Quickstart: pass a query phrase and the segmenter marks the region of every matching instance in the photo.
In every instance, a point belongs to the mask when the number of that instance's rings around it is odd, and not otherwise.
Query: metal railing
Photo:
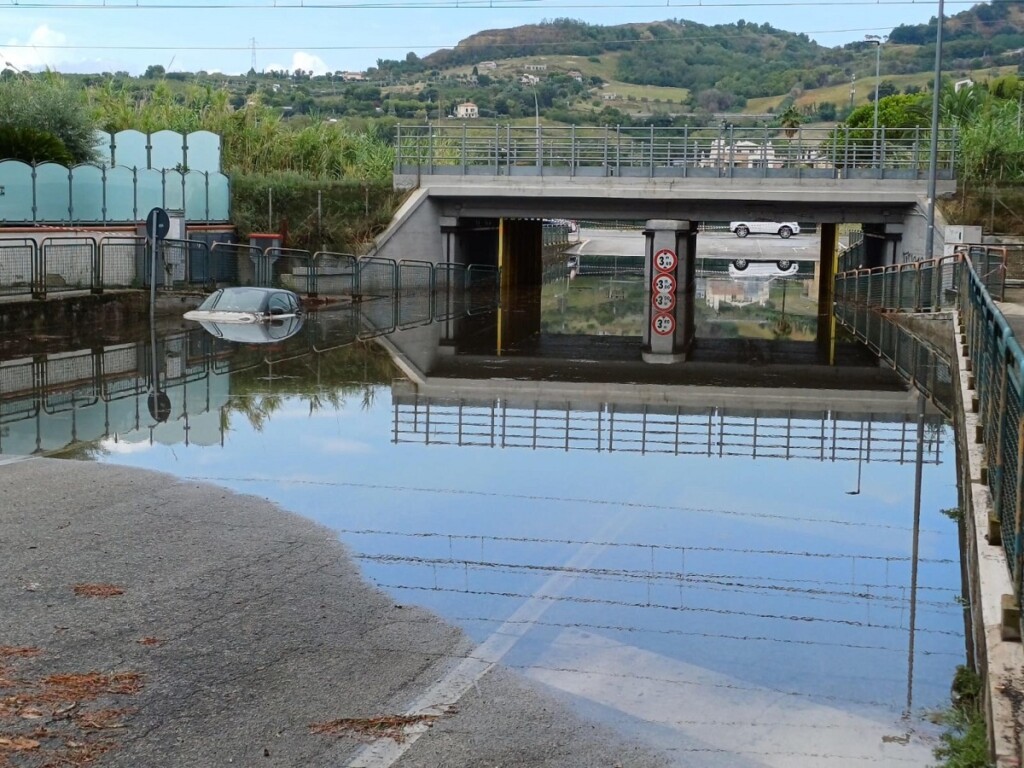
[[[1007,558],[1018,602],[1022,597],[1022,566],[1024,562],[1024,516],[1020,512],[1022,494],[1021,481],[1024,476],[1024,373],[1024,352],[988,289],[985,273],[979,271],[977,262],[972,258],[964,261],[965,266],[960,275],[961,312],[978,399],[978,413],[983,432],[984,465],[988,470],[988,483],[999,533]],[[990,525],[989,543],[994,543]]]
[[[460,126],[397,126],[395,174],[624,176],[629,177],[713,177],[926,180],[929,175],[930,129],[851,129],[845,125],[834,128],[740,128],[728,125],[717,128],[661,128],[513,126],[470,126],[464,123]],[[939,128],[936,178],[954,179],[957,141],[956,129]]]
[[[38,249],[36,241],[28,238],[0,240],[0,295],[33,294],[35,289],[37,269]]]
[[[904,263],[871,269],[858,269],[838,274],[835,281],[835,295],[837,303],[848,305],[854,313],[869,314],[880,310],[922,312],[953,308],[957,307],[956,280],[957,269],[962,257],[958,254],[932,261]],[[857,326],[862,320],[851,318],[850,323]]]
[[[578,405],[538,402],[530,406],[511,405],[499,400],[481,402],[393,394],[393,442],[485,447],[707,456],[740,456],[764,459],[909,463],[916,459],[916,416],[853,415],[827,412],[818,417],[755,416],[718,407],[694,408],[650,405],[622,407],[610,403],[584,407]],[[941,442],[938,429],[932,429],[927,438],[928,463],[941,463]],[[935,413],[928,422],[938,427],[943,418]]]
[[[1006,248],[972,246],[958,249],[955,256],[924,263],[842,274],[836,277],[836,317],[883,356],[925,393],[942,400],[941,390],[952,389],[952,370],[942,356],[923,343],[901,349],[892,324],[885,311],[957,308],[965,331],[968,354],[976,391],[983,455],[994,518],[989,526],[988,542],[1004,547],[1018,605],[1024,601],[1024,485],[1024,351],[997,303],[1004,290]],[[900,290],[887,289],[908,266],[917,268],[920,275],[929,272],[941,282],[942,291],[921,291],[909,302]],[[937,300],[930,306],[919,298],[924,294]],[[869,285],[865,285],[863,272],[868,272]],[[926,285],[919,276],[914,285]]]
[[[498,289],[498,268],[486,265],[437,264],[413,259],[397,261],[375,257],[357,257],[352,254],[274,247],[264,249],[251,245],[219,242],[212,245],[196,240],[160,240],[156,284],[164,288],[192,286],[207,290],[226,285],[250,285],[288,288],[306,296],[329,295],[355,297],[389,295],[397,292],[450,293],[456,298],[451,304],[459,312],[467,295],[475,305],[489,306]],[[88,291],[101,292],[106,288],[149,287],[152,260],[149,242],[145,237],[119,236],[95,237],[78,235],[48,237],[38,242],[32,238],[0,239],[0,295],[29,295],[40,299],[52,292]]]

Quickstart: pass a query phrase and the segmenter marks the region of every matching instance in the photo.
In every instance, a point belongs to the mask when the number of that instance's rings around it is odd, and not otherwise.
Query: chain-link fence
[[[37,262],[38,256],[36,242],[31,239],[19,238],[0,240],[0,295],[32,294],[36,280]]]
[[[489,265],[437,264],[417,259],[396,260],[324,251],[313,253],[305,250],[276,247],[267,248],[228,242],[207,243],[200,240],[165,239],[158,242],[156,283],[161,289],[190,286],[213,290],[219,287],[245,285],[287,288],[306,296],[345,296],[355,298],[370,298],[398,293],[405,294],[411,324],[421,315],[434,316],[434,295],[445,295],[438,303],[443,317],[461,313],[467,305],[477,310],[495,305],[501,272]],[[112,236],[98,238],[89,236],[53,237],[37,242],[30,238],[0,240],[0,295],[26,294],[43,299],[48,292],[86,290],[101,292],[106,288],[149,287],[153,260],[150,242],[146,237]],[[411,294],[422,294],[419,307],[411,300]]]

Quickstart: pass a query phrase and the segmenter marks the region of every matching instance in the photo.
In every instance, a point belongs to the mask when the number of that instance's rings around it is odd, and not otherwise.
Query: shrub
[[[34,164],[52,162],[69,166],[74,164],[74,158],[60,139],[52,133],[28,126],[19,126],[7,124],[0,124],[0,159],[12,159]]]
[[[55,73],[48,72],[41,75],[0,80],[0,125],[24,129],[28,128],[51,134],[62,143],[74,163],[91,162],[97,158],[94,147],[96,123],[87,110],[84,93],[76,89],[67,81]]]

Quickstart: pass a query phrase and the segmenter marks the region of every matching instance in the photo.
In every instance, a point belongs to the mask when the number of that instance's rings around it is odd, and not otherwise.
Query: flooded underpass
[[[391,296],[310,312],[301,324],[237,342],[190,322],[120,333],[98,328],[88,345],[36,340],[6,347],[0,367],[0,454],[55,455],[157,470],[264,497],[335,530],[366,578],[399,604],[423,607],[460,628],[471,641],[434,683],[411,693],[410,704],[479,695],[479,680],[499,666],[535,684],[579,713],[681,766],[930,765],[939,734],[933,715],[948,706],[950,682],[965,653],[953,433],[934,397],[924,398],[857,344],[837,340],[834,364],[821,364],[814,345],[816,303],[798,278],[754,280],[709,265],[696,314],[697,350],[690,362],[669,366],[645,365],[639,355],[645,285],[623,264],[587,275],[577,260],[539,292],[509,305],[451,297]],[[431,734],[408,741],[390,758],[361,751],[348,765],[412,764]]]

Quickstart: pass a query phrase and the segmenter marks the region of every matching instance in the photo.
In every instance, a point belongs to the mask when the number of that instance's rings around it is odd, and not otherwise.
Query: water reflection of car
[[[798,271],[799,265],[788,260],[772,261],[750,261],[746,259],[737,259],[729,264],[729,274],[733,277],[785,277],[795,275]]]
[[[303,327],[304,315],[298,314],[282,318],[276,317],[264,322],[238,323],[220,323],[208,321],[199,321],[200,325],[208,332],[218,338],[234,342],[252,344],[271,343],[281,341],[295,335]]]
[[[797,222],[748,221],[731,221],[728,229],[742,239],[750,234],[776,234],[784,239],[800,233],[800,228]]]

